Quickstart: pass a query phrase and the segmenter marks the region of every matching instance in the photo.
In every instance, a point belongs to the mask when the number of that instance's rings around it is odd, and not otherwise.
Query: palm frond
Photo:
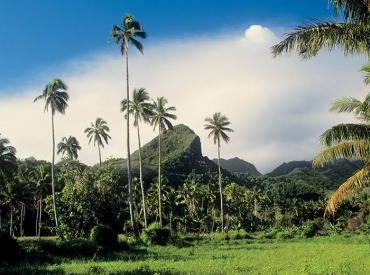
[[[341,14],[343,14],[345,20],[348,21],[354,21],[352,20],[359,21],[366,21],[370,20],[370,16],[369,7],[370,4],[368,0],[330,0],[329,3],[333,5],[334,9],[334,15],[337,16]]]
[[[337,100],[332,103],[329,109],[330,112],[334,112],[339,113],[346,112],[350,113],[355,111],[356,115],[358,113],[358,109],[361,107],[362,103],[362,102],[354,98],[350,97],[344,97]],[[357,109],[357,113],[356,111]]]
[[[360,68],[360,70],[363,74],[364,72],[364,82],[367,86],[368,85],[370,84],[370,65],[369,63],[364,65]]]
[[[370,163],[367,163],[364,168],[359,171],[354,175],[345,181],[334,193],[330,198],[327,203],[325,211],[325,215],[329,214],[333,214],[336,210],[338,203],[345,198],[349,197],[349,196],[357,194],[366,187],[370,186]]]
[[[369,140],[370,136],[370,126],[363,124],[339,124],[325,131],[319,138],[319,139],[323,146],[327,147],[336,144],[347,141],[354,140]]]
[[[291,53],[296,50],[303,59],[305,59],[316,56],[319,50],[324,49],[330,51],[336,48],[341,49],[345,55],[349,55],[357,53],[369,55],[370,51],[370,38],[368,34],[370,30],[370,24],[348,23],[343,23],[327,22],[313,19],[309,22],[296,27],[293,32],[286,34],[283,40],[270,49],[274,58],[283,53]]]
[[[312,162],[312,166],[322,166],[326,164],[334,162],[335,160],[353,158],[362,160],[366,161],[369,160],[370,154],[370,141],[361,140],[359,141],[352,141],[339,144],[333,146],[326,149],[322,151],[316,156],[314,158]]]

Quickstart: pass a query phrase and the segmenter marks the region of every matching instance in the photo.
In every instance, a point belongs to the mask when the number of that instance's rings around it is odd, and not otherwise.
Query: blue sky
[[[130,87],[145,87],[152,99],[163,95],[168,101],[170,106],[175,106],[178,119],[173,124],[183,123],[190,127],[201,139],[203,155],[213,158],[217,157],[217,150],[204,128],[204,119],[218,111],[229,117],[233,131],[229,145],[222,145],[221,156],[225,158],[239,157],[254,164],[260,172],[267,173],[281,163],[296,160],[310,160],[322,149],[317,138],[323,131],[337,123],[352,121],[350,116],[329,114],[327,110],[330,103],[337,98],[350,95],[363,100],[367,91],[358,68],[367,60],[358,56],[345,58],[340,51],[322,52],[311,60],[303,61],[295,55],[271,58],[270,47],[281,40],[283,34],[297,25],[311,18],[333,19],[326,0],[309,1],[271,0],[248,1],[190,0],[124,1],[120,0],[0,0],[0,132],[2,136],[8,138],[16,149],[18,158],[34,157],[51,160],[51,143],[50,114],[44,113],[42,102],[32,103],[34,98],[41,93],[46,84],[56,77],[63,79],[67,83],[70,97],[65,115],[56,115],[55,135],[58,143],[64,136],[73,135],[78,139],[82,148],[79,154],[81,161],[91,165],[98,162],[97,148],[89,144],[83,130],[98,117],[105,119],[110,127],[112,139],[102,152],[103,159],[111,157],[126,157],[124,120],[119,105],[125,94],[125,66],[118,47],[112,42],[107,42],[110,31],[114,24],[120,24],[124,13],[131,13],[143,26],[149,37],[143,41],[145,55],[130,51]],[[143,144],[157,136],[150,125],[143,125],[141,131]],[[137,149],[137,142],[134,133],[131,140],[133,151]]]
[[[56,68],[62,63],[74,58],[97,51],[108,50],[118,50],[113,44],[109,45],[107,39],[112,26],[121,22],[122,15],[127,12],[133,14],[142,24],[148,34],[148,38],[143,45],[149,45],[159,40],[172,39],[178,37],[214,36],[222,33],[235,33],[244,31],[245,26],[258,23],[268,27],[282,26],[291,27],[308,18],[326,18],[332,15],[325,0],[314,1],[270,0],[248,1],[192,0],[126,0],[31,0],[0,0],[0,87],[18,86],[20,81],[34,77],[35,71],[51,67]]]

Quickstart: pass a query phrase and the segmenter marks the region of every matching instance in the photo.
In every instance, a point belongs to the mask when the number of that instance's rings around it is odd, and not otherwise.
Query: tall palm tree
[[[66,84],[60,79],[54,79],[53,81],[46,85],[45,89],[44,89],[42,94],[38,96],[34,99],[34,102],[44,99],[45,103],[44,112],[48,111],[50,106],[51,112],[52,138],[52,170],[51,168],[52,176],[52,190],[53,204],[55,223],[58,229],[58,224],[56,204],[55,191],[55,177],[54,173],[55,151],[55,145],[54,122],[54,116],[56,112],[63,114],[65,114],[65,110],[68,106],[67,102],[70,97],[66,91],[68,88]]]
[[[1,138],[1,133],[0,135],[0,187],[5,185],[5,181],[17,170],[17,164],[16,159],[17,161],[15,154],[16,154],[16,150],[13,146],[7,145],[10,143],[8,139],[4,138]]]
[[[138,153],[139,151],[139,164],[140,182],[142,198],[142,203],[144,219],[144,225],[147,229],[147,217],[145,197],[145,193],[143,181],[142,165],[141,146],[140,132],[139,123],[141,121],[145,122],[149,122],[150,118],[153,114],[152,110],[154,106],[149,102],[149,96],[145,88],[135,88],[133,91],[133,99],[127,104],[127,100],[128,99],[124,99],[121,103],[121,112],[127,111],[127,105],[129,106],[129,113],[134,116],[134,125],[137,129],[138,142],[139,148]],[[127,119],[127,112],[125,116]]]
[[[126,99],[129,103],[129,68],[128,55],[129,43],[130,43],[143,54],[143,46],[140,41],[137,40],[137,38],[145,39],[147,36],[146,32],[143,31],[143,27],[139,22],[134,20],[133,16],[129,14],[123,15],[122,26],[115,25],[112,30],[110,35],[109,40],[114,39],[116,43],[120,45],[121,54],[126,56]],[[133,208],[132,185],[131,163],[130,152],[130,134],[129,127],[130,129],[129,118],[129,109],[127,109],[127,160],[128,182],[130,216],[132,225],[136,235],[136,227]]]
[[[81,146],[80,146],[78,141],[75,137],[71,136],[67,137],[63,137],[61,142],[57,144],[57,155],[62,154],[62,155],[66,154],[68,159],[72,159],[70,160],[76,159],[77,161],[78,157],[78,150],[81,150]]]
[[[218,171],[219,177],[218,175],[219,187],[220,199],[220,203],[221,227],[222,225],[221,231],[224,232],[224,214],[223,207],[222,184],[222,178],[220,162],[220,145],[221,139],[228,143],[230,139],[226,132],[233,132],[233,129],[227,127],[231,124],[226,116],[222,115],[219,111],[213,114],[213,117],[208,117],[204,120],[209,123],[204,126],[204,130],[211,130],[207,138],[213,137],[214,141],[214,144],[217,144],[218,152]]]
[[[366,187],[370,185],[370,92],[363,102],[351,97],[347,97],[341,98],[333,102],[329,110],[332,112],[341,113],[345,112],[354,114],[360,122],[359,124],[340,124],[327,130],[320,136],[320,140],[325,149],[315,157],[313,161],[313,166],[320,166],[342,158],[353,158],[363,160],[365,164],[364,167],[349,178],[338,188],[330,198],[326,206],[325,214],[333,214],[338,204],[342,199],[354,194],[358,193]],[[370,77],[370,65],[365,65],[360,69],[364,74],[364,81],[367,85]]]
[[[345,55],[356,53],[370,55],[370,5],[368,1],[362,0],[328,0],[332,6],[334,11],[334,17],[343,16],[343,22],[324,21],[315,19],[308,23],[297,26],[292,32],[288,33],[282,41],[272,47],[272,53],[275,57],[283,53],[290,53],[296,50],[302,58],[309,58],[317,55],[318,51],[324,48],[330,51],[335,48],[341,49]]]
[[[99,159],[99,163],[101,167],[101,155],[100,146],[104,148],[104,141],[107,145],[108,143],[108,139],[110,139],[111,138],[107,132],[111,131],[110,130],[105,120],[99,117],[95,120],[95,124],[91,122],[91,127],[86,128],[83,132],[87,134],[87,138],[89,138],[89,145],[92,140],[94,140],[94,147],[96,143],[98,145]]]
[[[156,102],[153,99],[153,114],[151,120],[152,125],[154,126],[154,131],[158,125],[158,193],[159,213],[160,225],[163,226],[162,219],[162,205],[161,183],[162,179],[161,170],[161,135],[169,129],[174,128],[169,119],[177,119],[176,115],[169,113],[172,111],[176,111],[176,108],[172,106],[166,108],[166,104],[169,102],[163,97],[158,97]]]

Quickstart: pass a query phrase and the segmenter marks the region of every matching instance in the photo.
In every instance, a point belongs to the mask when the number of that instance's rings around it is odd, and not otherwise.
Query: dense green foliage
[[[149,245],[165,245],[169,243],[171,233],[169,229],[165,227],[160,226],[160,224],[156,222],[154,222],[147,227],[149,228],[144,229],[141,235],[141,238],[145,244]]]
[[[2,230],[0,230],[0,242],[1,246],[0,253],[0,264],[5,263],[13,263],[19,260],[20,252],[20,248],[17,241],[13,238],[9,236],[8,232],[6,232]]]
[[[94,227],[93,227],[90,233],[90,240],[98,246],[101,247],[106,250],[113,249],[117,247],[118,243],[118,234],[112,229],[114,228],[104,225],[98,225]]]

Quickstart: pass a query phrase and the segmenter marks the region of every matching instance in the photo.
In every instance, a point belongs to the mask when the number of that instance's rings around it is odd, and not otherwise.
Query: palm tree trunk
[[[219,184],[220,202],[220,208],[221,226],[221,230],[223,234],[224,232],[224,219],[223,204],[222,187],[222,177],[221,173],[220,158],[220,141],[218,138],[218,144],[217,142],[218,148],[218,164],[219,180]]]
[[[129,123],[130,119],[129,112],[129,108],[127,108],[127,125],[126,123],[127,129],[127,163],[128,183],[129,202],[129,206],[130,216],[131,222],[135,236],[138,236],[138,232],[137,232],[134,214],[133,204],[132,185],[131,163],[130,148],[130,125]],[[127,104],[129,101],[129,79],[128,58],[128,52],[126,52],[126,69],[127,91],[126,95],[127,99]]]
[[[101,168],[101,152],[99,142],[98,144],[98,148],[99,158],[99,162]]]
[[[11,205],[10,210],[11,211],[10,214],[10,232],[9,232],[11,237],[14,237],[13,222],[13,211],[14,213],[13,209],[13,205]]]
[[[23,227],[25,216],[25,206],[22,202],[21,204],[20,219],[20,237],[23,237],[24,233],[24,229]]]
[[[39,211],[40,211],[38,219],[38,231],[37,233],[39,242],[41,239],[41,229],[42,213],[42,194],[39,201]]]
[[[138,138],[139,152],[138,150],[139,156],[139,165],[140,181],[142,198],[142,202],[144,221],[144,227],[147,228],[147,217],[146,206],[145,193],[143,181],[142,165],[141,148],[140,132],[139,128],[139,124],[137,122],[137,130]]]
[[[39,223],[38,225],[39,217],[39,198],[36,203],[36,213],[35,228],[35,235],[37,238],[38,234],[38,229]]]
[[[158,135],[159,146],[158,169],[158,194],[159,212],[160,225],[161,227],[163,226],[162,219],[162,206],[161,189],[161,134],[160,125],[159,128],[159,137]]]
[[[53,146],[52,153],[52,167],[51,171],[52,175],[52,189],[53,205],[54,215],[56,228],[58,228],[58,224],[57,213],[56,205],[55,186],[55,180],[54,171],[55,153],[55,143],[54,124],[54,111],[52,108],[52,142]]]

